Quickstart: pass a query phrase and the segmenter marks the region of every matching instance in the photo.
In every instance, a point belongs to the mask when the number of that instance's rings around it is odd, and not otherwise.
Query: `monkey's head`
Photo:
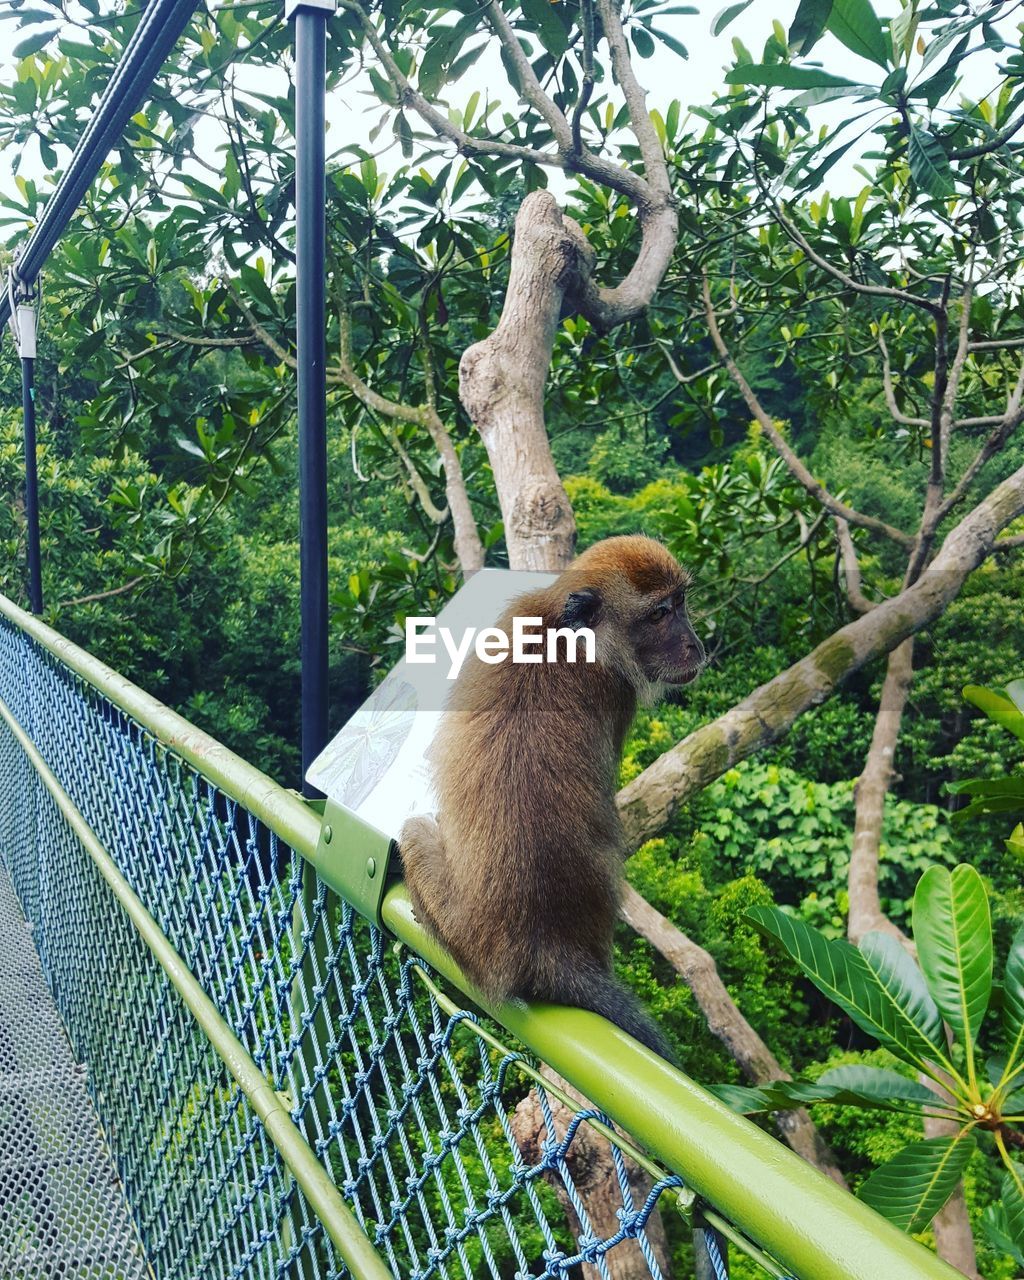
[[[633,687],[640,702],[650,704],[661,696],[665,686],[682,686],[696,679],[706,661],[705,649],[691,627],[686,608],[686,593],[691,581],[688,574],[662,545],[647,536],[624,536],[605,539],[581,553],[557,584],[565,589],[561,626],[592,628],[596,636],[598,662],[619,672]]]

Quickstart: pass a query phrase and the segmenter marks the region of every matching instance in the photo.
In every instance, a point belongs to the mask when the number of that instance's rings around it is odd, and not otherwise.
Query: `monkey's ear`
[[[590,626],[596,618],[602,602],[600,594],[595,588],[586,588],[569,593],[567,597],[562,616],[562,624],[574,628]]]

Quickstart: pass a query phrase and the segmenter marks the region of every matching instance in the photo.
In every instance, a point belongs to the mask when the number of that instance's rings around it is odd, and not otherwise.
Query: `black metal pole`
[[[325,146],[326,24],[334,6],[300,0],[290,15],[294,22],[296,125],[295,171],[297,311],[296,330],[299,452],[301,649],[301,734],[303,791],[309,795],[319,794],[305,782],[306,771],[327,741],[328,604],[327,587],[325,260]]]
[[[42,613],[43,606],[42,595],[36,436],[34,383],[34,358],[24,356],[21,360],[22,372],[22,395],[25,465],[25,508],[27,539],[28,584],[30,611],[37,615]]]

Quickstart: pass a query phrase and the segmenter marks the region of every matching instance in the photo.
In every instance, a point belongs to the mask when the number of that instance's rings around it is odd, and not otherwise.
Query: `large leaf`
[[[713,35],[718,36],[726,29],[729,24],[751,4],[753,0],[738,0],[738,2],[730,4],[718,12],[712,22],[711,29]]]
[[[944,1036],[940,1012],[928,988],[921,970],[895,936],[872,930],[861,940],[860,951],[869,967],[897,1004],[931,1044],[943,1044]]]
[[[1024,1192],[1021,1187],[1024,1183],[1024,1169],[1015,1163],[1012,1170],[1005,1174],[1002,1184],[1002,1201],[1005,1212],[1004,1220],[1006,1232],[1018,1256],[1024,1252]]]
[[[920,1067],[928,1063],[949,1064],[944,1050],[925,1035],[916,1021],[878,978],[858,950],[846,942],[829,940],[803,922],[788,916],[777,908],[754,907],[746,915],[759,931],[778,939],[793,959],[816,986],[850,1016],[856,1024],[903,1060]]]
[[[992,984],[993,950],[989,904],[983,881],[977,871],[968,864],[960,864],[950,872],[945,867],[932,866],[923,874],[916,888],[913,905],[913,927],[920,963],[932,995],[943,1016],[970,1049],[977,1041],[978,1030],[988,1006]]]
[[[717,1084],[708,1086],[708,1090],[738,1114],[749,1115],[770,1111],[776,1109],[775,1105],[766,1095],[765,1090],[754,1087],[729,1084]]]
[[[1009,1061],[1015,1064],[1024,1045],[1024,924],[1017,931],[1011,943],[1003,980],[1003,1016],[1010,1048]]]
[[[834,0],[827,22],[826,28],[850,50],[884,68],[888,68],[890,61],[889,43],[879,19],[868,0]]]
[[[906,1233],[922,1230],[943,1206],[956,1187],[975,1145],[973,1135],[969,1134],[962,1137],[952,1136],[927,1139],[911,1143],[886,1164],[875,1170],[859,1189],[858,1197]]]
[[[815,1082],[779,1082],[766,1087],[771,1093],[780,1088],[790,1093],[794,1101],[805,1103],[820,1101],[869,1109],[904,1110],[908,1103],[916,1105],[934,1105],[939,1101],[933,1091],[917,1081],[891,1070],[860,1065],[845,1065],[825,1073]]]
[[[747,84],[802,89],[855,86],[855,82],[835,76],[816,68],[799,68],[786,63],[771,64],[741,64],[729,71],[725,78],[728,84]]]
[[[548,0],[521,0],[522,11],[531,27],[537,34],[545,50],[558,60],[565,52],[568,46],[568,34],[556,9]]]
[[[825,30],[833,5],[833,0],[800,0],[797,10],[788,33],[788,41],[797,53],[806,55],[818,41]]]
[[[922,190],[936,198],[945,198],[953,194],[955,189],[953,176],[948,159],[941,145],[933,135],[915,125],[911,125],[908,147],[908,156],[912,178]]]
[[[724,1084],[714,1086],[711,1091],[733,1109],[745,1114],[752,1114],[789,1109],[815,1103],[825,1103],[869,1109],[905,1112],[909,1105],[935,1105],[938,1100],[933,1092],[917,1081],[890,1070],[850,1064],[827,1072],[818,1081],[796,1080],[774,1081],[756,1088]]]
[[[1024,811],[1024,774],[1007,778],[989,779],[976,779],[948,786],[948,790],[953,794],[967,794],[973,797],[970,803],[954,813],[951,819],[958,825],[983,814],[1000,813],[1013,813]]]
[[[1006,1206],[1000,1202],[988,1206],[983,1216],[982,1223],[986,1238],[996,1251],[1009,1255],[1020,1267],[1024,1268],[1024,1249],[1018,1248],[1011,1237]]]
[[[991,720],[1007,729],[1019,739],[1024,740],[1024,713],[1011,698],[983,686],[969,685],[964,687],[963,694],[966,700],[979,709]],[[1020,682],[1013,682],[1015,688]]]
[[[1013,702],[1019,711],[1024,715],[1024,679],[1019,678],[1008,683],[1005,687],[1005,691],[1008,696]]]

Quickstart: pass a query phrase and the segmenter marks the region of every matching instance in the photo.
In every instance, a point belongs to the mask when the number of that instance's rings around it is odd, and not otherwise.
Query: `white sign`
[[[452,683],[448,678],[450,662],[411,663],[404,657],[320,754],[307,771],[307,781],[382,833],[396,838],[409,815],[434,812],[435,803],[425,756],[435,736]],[[476,572],[436,617],[437,628],[457,637],[492,626],[500,619],[510,601],[527,592],[547,586],[556,579],[554,574],[492,569]]]

